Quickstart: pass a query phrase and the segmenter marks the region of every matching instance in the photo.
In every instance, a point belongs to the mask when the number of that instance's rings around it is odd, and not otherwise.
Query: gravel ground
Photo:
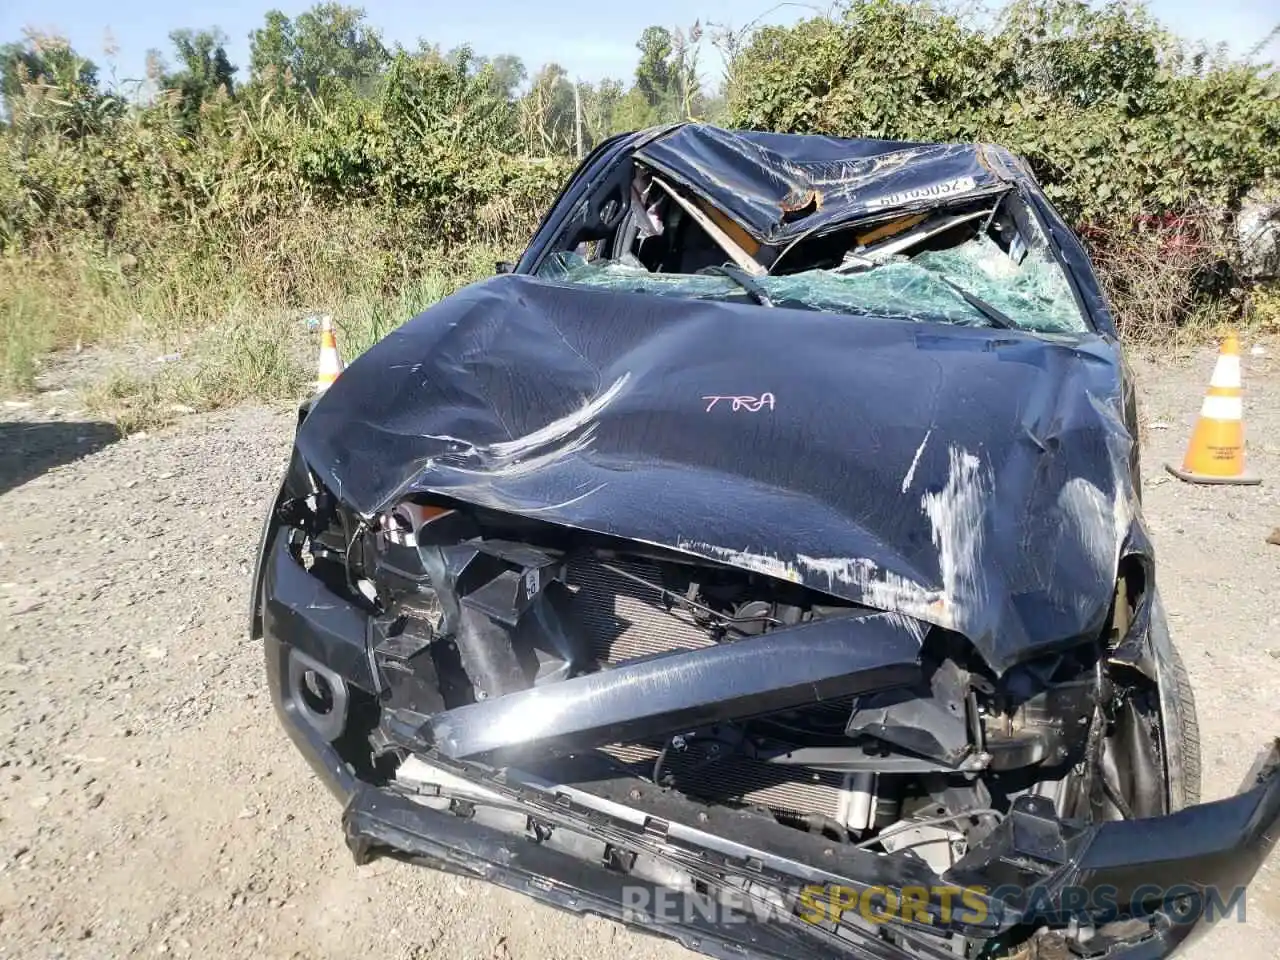
[[[51,393],[27,407],[0,406],[0,957],[161,955],[447,957],[678,958],[692,955],[604,920],[566,916],[494,888],[384,861],[356,868],[340,840],[338,810],[278,728],[262,683],[261,650],[245,639],[246,593],[258,525],[287,453],[291,411],[258,407],[192,417],[163,433],[117,441],[114,430],[66,407],[74,395]],[[1145,511],[1157,544],[1162,592],[1197,691],[1203,736],[1206,799],[1232,793],[1268,737],[1280,733],[1280,619],[1274,597],[1280,578],[1280,548],[1263,542],[1280,517],[1280,346],[1270,343],[1267,356],[1245,358],[1250,461],[1266,481],[1261,488],[1188,487],[1166,477],[1160,464],[1180,456],[1212,366],[1212,350],[1175,362],[1136,360],[1145,412]],[[1239,960],[1274,958],[1280,931],[1280,884],[1273,861],[1251,887],[1246,924],[1222,924],[1187,955],[1206,960],[1214,949]]]

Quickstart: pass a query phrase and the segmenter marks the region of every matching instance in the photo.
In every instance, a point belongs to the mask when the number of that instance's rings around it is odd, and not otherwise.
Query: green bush
[[[837,16],[759,30],[732,63],[729,90],[732,122],[742,127],[909,140],[997,142],[1026,157],[1050,197],[1075,224],[1113,224],[1144,215],[1209,211],[1226,216],[1254,183],[1280,175],[1280,77],[1271,67],[1192,52],[1162,30],[1137,3],[1111,2],[1099,9],[1077,0],[1018,0],[1003,10],[993,30],[980,29],[944,7],[893,0],[854,0]]]
[[[146,263],[177,243],[182,249],[239,267],[234,258],[261,245],[263,235],[275,242],[300,212],[341,223],[373,216],[382,226],[373,253],[413,251],[399,262],[411,274],[415,262],[426,266],[423,250],[444,250],[476,240],[516,245],[552,197],[572,164],[566,157],[530,158],[520,154],[514,103],[493,93],[485,71],[474,72],[466,50],[454,58],[397,56],[370,97],[334,84],[331,99],[300,102],[250,88],[234,99],[219,91],[199,105],[199,123],[193,126],[177,91],[139,109],[104,111],[93,129],[67,137],[63,114],[81,115],[86,108],[76,91],[30,87],[14,104],[11,121],[0,133],[0,238],[7,249],[63,247],[84,238]]]
[[[0,384],[29,388],[43,353],[72,343],[125,335],[179,342],[255,315],[273,331],[290,311],[325,310],[349,326],[353,345],[360,348],[420,307],[518,251],[573,166],[575,92],[562,67],[549,63],[530,78],[516,57],[478,58],[468,49],[387,50],[358,10],[325,3],[293,20],[273,11],[255,38],[249,82],[237,85],[217,31],[174,33],[181,69],[155,68],[156,94],[133,103],[100,88],[95,67],[52,37],[0,46],[5,118],[0,127]],[[1161,338],[1172,327],[1225,307],[1270,317],[1267,298],[1228,293],[1221,263],[1232,261],[1231,218],[1246,191],[1280,176],[1280,79],[1271,67],[1188,50],[1136,5],[1117,1],[1097,9],[1077,0],[1017,0],[984,28],[945,7],[904,0],[853,0],[833,15],[720,39],[730,54],[724,94],[732,126],[848,136],[998,142],[1025,156],[1048,193],[1090,244],[1129,336]],[[635,84],[578,85],[587,147],[631,118],[649,122],[723,107],[697,88],[697,25],[688,31],[645,30]],[[272,362],[213,397],[238,396],[259,379],[290,383]]]
[[[222,86],[201,97],[192,114],[192,95],[170,90],[146,106],[132,108],[82,82],[29,84],[10,103],[9,123],[0,128],[0,249],[10,262],[0,273],[0,364],[5,388],[30,387],[41,352],[100,337],[129,335],[172,340],[194,335],[248,309],[266,318],[288,309],[348,310],[362,302],[384,332],[389,311],[414,309],[419,299],[404,292],[453,288],[478,276],[477,253],[489,264],[518,250],[573,165],[569,157],[531,158],[520,153],[514,104],[491,92],[490,78],[461,51],[456,57],[398,55],[367,97],[342,84],[322,83],[327,100],[280,96],[269,88],[244,87],[232,98]]]

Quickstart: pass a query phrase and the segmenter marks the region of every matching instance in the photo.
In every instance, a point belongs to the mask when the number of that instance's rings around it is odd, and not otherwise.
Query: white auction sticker
[[[935,199],[961,194],[974,190],[977,186],[976,180],[972,176],[958,178],[881,197],[869,199],[865,204],[868,209],[905,205],[916,201]]]

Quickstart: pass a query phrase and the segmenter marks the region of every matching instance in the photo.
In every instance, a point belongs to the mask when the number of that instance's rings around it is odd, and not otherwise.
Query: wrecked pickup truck
[[[743,133],[686,123],[611,139],[586,158],[516,264],[443,300],[375,345],[300,413],[291,464],[265,524],[253,590],[252,634],[264,640],[269,689],[288,734],[343,804],[342,829],[357,860],[385,855],[485,879],[568,910],[613,917],[719,957],[1163,958],[1229,910],[1273,846],[1280,812],[1280,759],[1272,746],[1236,796],[1199,806],[1200,761],[1192,690],[1167,628],[1141,512],[1135,400],[1109,311],[1085,254],[1020,160],[999,148]]]

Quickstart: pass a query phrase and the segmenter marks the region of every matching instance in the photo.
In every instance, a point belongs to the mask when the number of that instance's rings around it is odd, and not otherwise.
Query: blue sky
[[[788,22],[827,5],[820,3],[775,3],[771,0],[652,0],[637,3],[531,4],[524,0],[451,0],[445,3],[404,0],[364,0],[370,23],[382,30],[386,40],[413,45],[419,37],[447,48],[468,41],[480,54],[517,53],[532,68],[554,59],[584,81],[609,76],[630,78],[636,59],[635,40],[647,24],[688,25],[695,19],[741,26],[761,16],[768,22]],[[142,76],[147,48],[157,47],[168,53],[168,32],[177,28],[221,27],[228,36],[232,62],[247,68],[249,32],[261,24],[264,13],[275,5],[294,16],[312,4],[305,2],[272,3],[268,0],[193,0],[177,4],[155,0],[0,0],[0,42],[19,39],[25,26],[62,34],[80,51],[100,64],[103,80],[110,80],[113,65],[118,80]],[[1152,0],[1152,9],[1165,24],[1186,38],[1228,44],[1235,53],[1245,52],[1280,22],[1280,9],[1270,0],[1214,0],[1210,14],[1203,0]],[[718,61],[709,49],[704,56],[703,72],[711,80],[718,72]],[[113,63],[102,53],[108,30],[119,49]],[[1280,61],[1280,44],[1273,40],[1266,50],[1268,57]]]

